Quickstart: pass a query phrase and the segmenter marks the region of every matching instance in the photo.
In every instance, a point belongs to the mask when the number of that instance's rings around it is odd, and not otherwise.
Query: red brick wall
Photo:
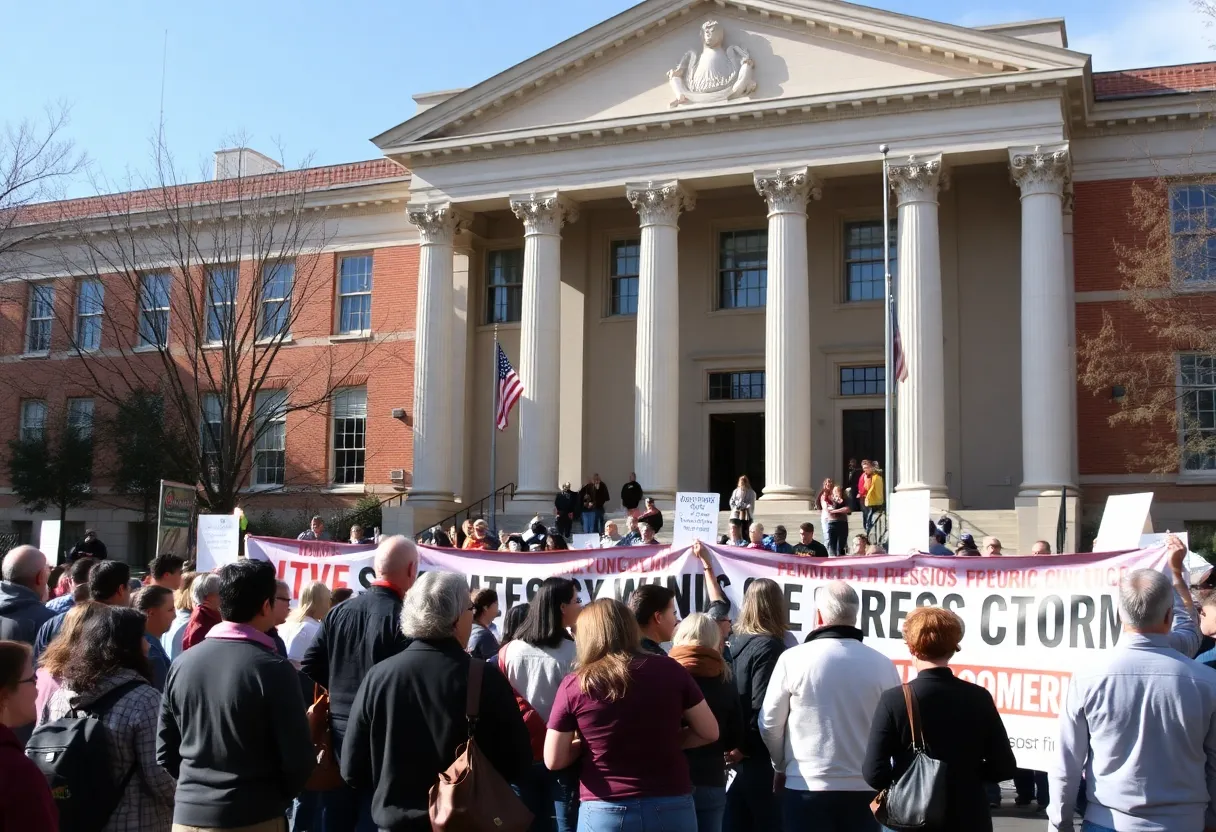
[[[368,249],[373,258],[372,333],[399,333],[384,343],[329,342],[335,331],[338,259],[342,254],[326,253],[297,261],[297,273],[318,269],[308,281],[298,280],[292,304],[300,304],[292,335],[295,343],[281,348],[264,389],[276,387],[275,379],[288,380],[299,397],[322,397],[334,377],[349,373],[348,386],[366,385],[368,396],[367,444],[365,486],[390,486],[390,469],[412,467],[412,434],[407,422],[391,418],[393,407],[412,412],[413,367],[418,258],[417,245]],[[75,358],[18,358],[23,351],[29,287],[10,283],[6,291],[0,291],[0,488],[9,485],[4,461],[8,440],[17,435],[23,398],[45,399],[51,411],[65,407],[67,397],[89,396],[92,385],[82,362]],[[331,453],[329,412],[327,404],[319,412],[297,411],[287,414],[286,479],[288,486],[324,487],[328,484]],[[134,343],[136,312],[131,295],[114,275],[101,277],[106,286],[103,350],[123,341]],[[69,350],[67,323],[73,320],[76,290],[72,279],[57,281],[52,352]],[[122,367],[132,360],[144,360],[151,376],[161,371],[158,354],[114,359]],[[104,455],[95,464],[95,486],[106,487]],[[114,383],[103,365],[92,362],[107,384]],[[107,412],[100,397],[95,398],[95,417]],[[183,281],[174,281],[175,305],[178,292],[186,291]],[[180,337],[182,327],[172,324],[170,339]],[[253,278],[243,267],[240,280]],[[306,298],[304,282],[312,289]]]

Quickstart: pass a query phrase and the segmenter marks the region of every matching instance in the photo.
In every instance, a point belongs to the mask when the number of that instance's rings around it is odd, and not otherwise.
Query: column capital
[[[942,160],[942,153],[925,155],[910,155],[904,162],[893,162],[888,165],[888,176],[892,190],[896,193],[900,205],[917,202],[929,202],[936,203],[939,190],[949,188],[949,174]]]
[[[642,182],[626,183],[626,196],[630,204],[638,211],[642,226],[655,225],[676,226],[680,212],[691,210],[695,207],[695,195],[677,180],[661,182]]]
[[[757,190],[767,203],[770,215],[784,213],[798,213],[805,214],[806,206],[809,199],[819,200],[822,195],[822,182],[809,172],[807,167],[785,169],[781,168],[754,171],[754,183]]]
[[[543,235],[558,236],[563,225],[568,222],[575,222],[578,217],[578,205],[555,191],[514,195],[509,197],[510,208],[514,215],[524,223],[525,235]]]
[[[1014,181],[1021,189],[1023,197],[1041,194],[1063,195],[1065,184],[1071,180],[1071,160],[1069,144],[1065,142],[1051,145],[1038,145],[1031,147],[1014,147],[1009,149],[1011,174]]]
[[[406,209],[408,221],[420,229],[423,245],[453,245],[456,234],[468,228],[470,221],[469,216],[448,202],[436,203],[428,202],[408,205]]]

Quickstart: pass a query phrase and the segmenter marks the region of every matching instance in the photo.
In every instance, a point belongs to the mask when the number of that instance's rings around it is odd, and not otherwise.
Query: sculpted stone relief
[[[674,108],[681,105],[724,101],[749,95],[756,89],[755,64],[746,50],[737,45],[724,46],[725,32],[717,20],[708,20],[702,26],[702,47],[699,53],[694,50],[686,52],[676,67],[668,72],[668,79],[675,98],[669,105]]]

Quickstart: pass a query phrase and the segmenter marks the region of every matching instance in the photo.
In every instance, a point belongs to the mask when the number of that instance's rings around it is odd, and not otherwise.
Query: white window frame
[[[840,227],[842,294],[842,303],[848,305],[874,303],[881,304],[883,300],[882,295],[885,291],[885,274],[886,268],[881,259],[877,261],[859,258],[853,259],[849,257],[849,233],[851,227],[882,225],[882,217],[853,216],[845,218]],[[854,263],[870,263],[876,261],[883,272],[882,289],[878,298],[851,298],[850,293],[851,286],[849,268]],[[890,239],[891,269],[893,289],[898,277],[898,223],[896,218],[892,217],[889,224],[888,233]]]
[[[628,238],[612,239],[608,241],[608,284],[606,293],[607,307],[607,317],[635,317],[639,297],[636,291],[640,284],[640,265],[641,247],[640,238],[635,237]],[[627,273],[617,274],[616,270],[619,262],[617,255],[618,247],[636,246],[638,251],[638,270],[633,273]],[[635,290],[632,296],[634,307],[633,311],[621,311],[615,302],[622,297],[617,291],[621,281],[632,280]]]
[[[258,323],[258,340],[269,341],[276,339],[287,340],[291,338],[291,306],[294,283],[295,263],[282,262],[271,264],[264,264],[262,271],[261,296]],[[267,291],[281,270],[286,273],[286,294],[282,296],[268,296]],[[274,307],[274,314],[283,313],[283,319],[277,332],[267,332],[267,313]]]
[[[1187,396],[1202,391],[1210,391],[1216,398],[1216,355],[1209,356],[1198,353],[1179,353],[1177,365],[1177,398],[1179,414],[1178,435],[1179,446],[1182,451],[1179,463],[1179,473],[1180,479],[1203,481],[1207,482],[1216,481],[1216,468],[1189,468],[1186,451],[1186,426],[1184,420]],[[1211,361],[1213,377],[1211,384],[1188,383],[1183,366],[1189,358]],[[1209,372],[1201,368],[1199,372],[1204,373]]]
[[[170,319],[170,302],[172,287],[171,274],[165,271],[143,273],[140,277],[139,295],[138,348],[147,350],[164,349],[168,347]],[[152,280],[163,281],[164,291],[164,306],[150,305],[148,288]]]
[[[277,390],[259,390],[255,397],[255,436],[251,483],[255,487],[273,487],[285,485],[286,422],[287,408],[287,391],[282,389]],[[260,463],[263,454],[281,454],[282,464],[274,466],[280,476],[273,481],[262,478],[263,467]],[[281,426],[275,430],[271,430],[272,426]]]
[[[40,441],[45,438],[45,431],[47,412],[47,406],[45,400],[33,399],[25,399],[21,403],[19,434],[22,441]]]
[[[372,296],[374,284],[375,259],[373,253],[350,253],[339,256],[337,280],[337,316],[336,331],[339,336],[366,336],[372,332]],[[346,262],[357,259],[365,259],[369,262],[367,288],[354,291],[343,291],[343,267]],[[360,305],[366,297],[366,327],[356,328],[347,326],[347,315],[344,307],[347,300],[360,299]],[[362,307],[359,315],[362,317]]]
[[[51,345],[54,309],[54,285],[42,281],[41,283],[31,283],[27,312],[26,324],[25,355],[45,355],[49,353]],[[43,344],[35,343],[36,326],[41,340],[46,339]]]
[[[94,419],[94,399],[86,397],[67,398],[67,423],[69,427],[75,428],[82,437],[88,439],[92,438]]]
[[[235,266],[215,266],[207,269],[206,292],[207,290],[206,344],[222,344],[231,335],[235,326],[236,301],[239,290],[239,268]],[[227,296],[217,296],[216,284],[221,275],[224,279],[231,278],[231,290]],[[213,334],[212,329],[213,320],[219,328],[218,334]]]
[[[331,465],[330,480],[332,487],[340,489],[362,490],[366,481],[367,429],[367,388],[362,386],[335,390],[331,400],[330,436],[331,448]],[[362,447],[338,448],[339,429],[338,422],[344,419],[363,419],[363,438]],[[339,465],[339,453],[363,452],[363,475],[358,481],[338,481],[339,469],[356,466]]]
[[[100,351],[103,334],[105,287],[101,280],[94,278],[81,280],[78,286],[75,335],[77,349],[86,352]],[[86,291],[88,287],[97,287],[96,309],[86,308]],[[86,326],[87,332],[96,334],[96,343],[92,343],[91,337],[86,344]]]
[[[716,234],[715,267],[716,295],[715,312],[744,312],[750,310],[765,310],[767,301],[768,261],[768,226],[747,226],[749,227],[730,228],[718,230]],[[746,235],[762,235],[765,242],[764,251],[764,285],[760,290],[760,304],[744,304],[726,305],[726,295],[724,291],[724,278],[729,273],[741,273],[754,270],[737,266],[725,269],[722,264],[724,248],[724,244],[728,237],[733,238]]]
[[[522,304],[524,253],[524,246],[503,246],[486,251],[484,280],[485,294],[485,305],[484,324],[489,326],[496,325],[505,326],[518,325],[522,320]],[[493,283],[494,277],[493,262],[495,257],[517,252],[519,257],[518,281]],[[498,291],[507,292],[508,301],[506,306],[507,314],[501,319],[497,319],[494,314],[495,305],[494,298]],[[520,318],[510,318],[510,295],[515,292],[520,293]]]
[[[1174,289],[1181,292],[1196,291],[1211,291],[1216,285],[1216,252],[1211,251],[1216,242],[1216,183],[1180,183],[1169,187],[1168,204],[1171,242],[1171,283]],[[1204,193],[1203,205],[1182,207],[1193,216],[1197,213],[1203,216],[1202,225],[1178,230],[1175,201],[1181,191],[1197,189]],[[1179,262],[1186,254],[1179,250],[1182,243],[1199,244],[1204,247],[1203,256],[1207,265],[1206,276],[1188,279],[1184,269],[1179,269]]]

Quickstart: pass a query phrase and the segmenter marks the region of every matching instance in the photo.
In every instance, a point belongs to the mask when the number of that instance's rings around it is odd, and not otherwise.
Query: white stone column
[[[810,310],[806,207],[809,198],[821,198],[820,183],[803,168],[754,172],[755,186],[768,205],[768,239],[765,341],[765,484],[762,499],[773,510],[809,509],[813,496],[811,446],[811,399]],[[793,502],[806,503],[796,507]]]
[[[639,213],[641,231],[635,366],[635,427],[634,469],[647,494],[659,501],[673,501],[676,493],[679,428],[679,362],[678,216],[682,210],[692,210],[696,198],[676,180],[662,182],[626,183],[626,197]]]
[[[896,382],[897,434],[897,491],[928,490],[935,497],[947,496],[945,473],[945,412],[943,324],[938,192],[947,179],[940,154],[914,157],[890,165],[890,182],[898,198],[898,268],[896,292],[899,330],[908,377],[905,382]]]
[[[1063,196],[1070,169],[1068,144],[1010,149],[1012,176],[1021,189],[1022,220],[1021,273],[1021,371],[1023,470],[1022,495],[1042,495],[1072,484],[1073,401],[1075,378],[1072,374],[1073,360],[1069,343],[1073,311],[1067,277],[1063,207]]]
[[[577,219],[577,206],[554,192],[511,196],[509,201],[512,212],[523,222],[525,232],[519,365],[518,372],[524,389],[519,404],[518,484],[515,498],[517,502],[535,502],[551,508],[553,496],[558,488],[558,462],[561,248],[561,226]]]
[[[452,384],[453,354],[452,336],[454,307],[453,270],[454,237],[467,224],[468,218],[447,203],[427,203],[407,206],[407,219],[419,229],[421,235],[414,365],[413,472],[409,497],[413,502],[453,503],[454,470],[451,459],[453,440],[451,415],[456,394]]]

